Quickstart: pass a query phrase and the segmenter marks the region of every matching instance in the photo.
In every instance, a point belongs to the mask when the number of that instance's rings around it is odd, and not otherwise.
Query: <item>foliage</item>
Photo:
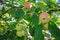
[[[27,34],[28,32],[25,30],[30,29],[28,30],[31,34],[32,37],[33,37],[33,40],[34,40],[35,37],[35,40],[43,40],[43,38],[44,37],[42,33],[42,30],[40,30],[40,28],[42,29],[42,27],[40,27],[40,22],[39,22],[40,20],[39,20],[39,15],[41,12],[46,12],[50,14],[51,17],[51,21],[53,21],[54,23],[56,23],[57,19],[54,18],[54,15],[52,15],[53,12],[52,12],[52,8],[58,8],[58,5],[57,5],[56,0],[44,0],[42,1],[42,0],[40,0],[37,3],[36,0],[3,0],[2,2],[0,2],[1,3],[0,5],[2,5],[0,6],[0,40],[20,40],[21,39],[21,40],[25,40],[27,38],[26,36],[28,36],[28,34]],[[26,2],[30,2],[31,3],[31,5],[29,5],[28,4],[26,5],[28,8],[27,9],[23,7],[26,6],[24,5]],[[51,27],[56,25],[52,25]],[[53,31],[53,32],[56,32],[56,31]],[[40,36],[38,34],[41,34]],[[30,8],[29,6],[31,6]],[[30,27],[28,28],[28,26]],[[52,16],[53,16],[53,19]],[[41,38],[41,39],[38,39]],[[58,28],[57,29],[58,30]],[[19,32],[17,33],[17,32]],[[17,35],[17,34],[19,34]],[[3,6],[3,7],[2,7]],[[55,11],[54,11],[55,12]],[[60,12],[59,12],[60,13]],[[54,29],[55,30],[55,29]],[[60,33],[60,32],[59,33]],[[21,34],[20,33],[21,33]],[[57,33],[58,34],[58,33]],[[60,35],[60,34],[59,34]],[[57,37],[58,38],[58,37]]]

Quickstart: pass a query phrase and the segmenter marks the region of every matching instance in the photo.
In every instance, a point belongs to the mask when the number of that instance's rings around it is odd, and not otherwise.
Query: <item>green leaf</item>
[[[60,30],[56,25],[54,22],[50,21],[49,24],[49,30],[52,36],[54,36],[57,40],[57,38],[60,39]]]
[[[45,11],[47,7],[47,4],[44,2],[38,2],[37,4],[37,8],[38,6],[41,10]]]
[[[12,16],[14,16],[16,12],[16,9],[15,9],[11,8],[13,9],[8,10],[8,13]]]
[[[42,33],[42,27],[43,29],[42,25],[38,25],[36,29],[35,30],[35,34],[34,39],[37,40],[44,40],[44,35]]]
[[[14,17],[18,18],[22,18],[24,16],[24,12],[23,9],[17,9]]]

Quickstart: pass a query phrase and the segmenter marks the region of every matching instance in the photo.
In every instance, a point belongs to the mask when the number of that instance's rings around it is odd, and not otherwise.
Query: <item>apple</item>
[[[31,3],[29,2],[25,2],[24,7],[26,9],[32,8],[31,7]]]
[[[50,20],[50,15],[48,13],[44,12],[42,12],[39,16],[39,21],[42,21],[40,22],[44,24],[49,22]]]

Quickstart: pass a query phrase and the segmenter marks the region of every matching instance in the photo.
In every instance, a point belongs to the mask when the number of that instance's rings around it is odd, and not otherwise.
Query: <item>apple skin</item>
[[[26,9],[29,9],[31,5],[31,3],[30,2],[26,2],[24,5],[25,10]]]
[[[48,13],[44,12],[42,12],[39,16],[39,22],[40,20],[42,24],[47,23],[50,21],[50,15]]]

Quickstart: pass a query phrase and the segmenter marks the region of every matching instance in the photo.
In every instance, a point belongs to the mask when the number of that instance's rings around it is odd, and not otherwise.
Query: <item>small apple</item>
[[[31,3],[30,2],[26,2],[24,5],[24,8],[28,9],[31,8]]]
[[[39,16],[39,21],[42,21],[40,22],[44,24],[49,22],[50,20],[50,15],[48,13],[44,12],[42,12]]]

